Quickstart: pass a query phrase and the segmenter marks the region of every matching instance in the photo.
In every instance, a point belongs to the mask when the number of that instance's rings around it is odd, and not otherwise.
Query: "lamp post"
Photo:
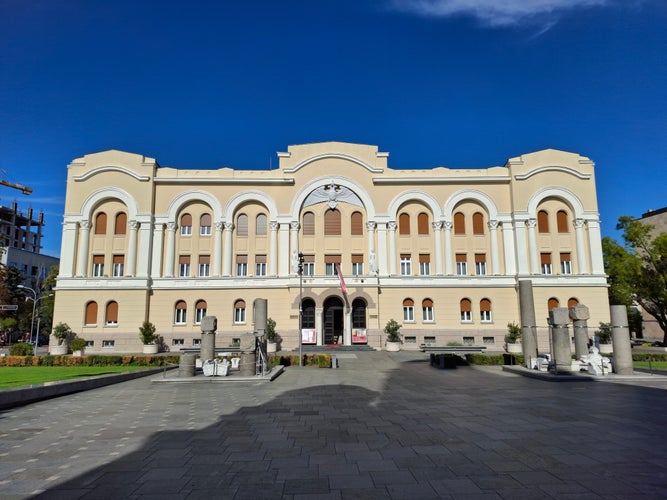
[[[33,354],[37,356],[37,352],[38,336],[39,332],[36,332],[35,338],[33,340],[33,335],[35,314],[37,303],[42,299],[46,297],[51,297],[55,294],[50,294],[46,296],[42,296],[38,297],[36,291],[32,288],[28,287],[24,285],[18,285],[17,288],[30,291],[33,295],[33,297],[25,297],[29,300],[33,300],[33,304],[31,320],[30,337],[30,341],[33,342]]]
[[[299,329],[298,333],[299,345],[299,367],[303,366],[302,363],[302,316],[303,312],[302,305],[302,295],[303,273],[304,257],[303,253],[299,252],[298,257],[298,269],[300,289],[299,298]]]

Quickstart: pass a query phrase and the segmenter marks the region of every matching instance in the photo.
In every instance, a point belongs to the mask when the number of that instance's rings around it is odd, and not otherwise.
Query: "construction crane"
[[[0,179],[0,185],[20,190],[25,194],[28,195],[32,193],[33,191],[32,189],[26,186],[19,184],[15,183],[11,183],[5,180]]]

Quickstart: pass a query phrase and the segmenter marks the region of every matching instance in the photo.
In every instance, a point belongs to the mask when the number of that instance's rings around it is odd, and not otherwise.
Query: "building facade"
[[[540,347],[548,350],[547,319],[549,308],[582,302],[591,309],[591,326],[609,320],[606,277],[604,273],[593,161],[577,154],[548,149],[510,159],[502,166],[480,169],[395,170],[388,166],[388,154],[371,145],[330,142],[292,146],[279,155],[278,170],[184,170],[160,167],[154,159],[119,151],[107,151],[78,158],[69,165],[61,258],[53,323],[67,322],[77,334],[93,343],[88,352],[140,352],[138,329],[144,320],[151,320],[172,351],[198,344],[202,316],[218,316],[218,345],[228,345],[252,328],[252,302],[257,298],[268,299],[268,313],[276,322],[283,349],[297,348],[300,335],[304,344],[362,344],[384,348],[384,326],[390,318],[401,322],[405,348],[417,348],[420,343],[473,343],[501,351],[508,322],[519,322],[518,279],[532,279],[534,291]],[[299,275],[301,253],[303,273]]]

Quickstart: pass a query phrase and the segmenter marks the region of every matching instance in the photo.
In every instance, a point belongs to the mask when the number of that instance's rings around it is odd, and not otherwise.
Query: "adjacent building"
[[[69,165],[60,268],[53,323],[65,322],[92,344],[88,352],[140,352],[138,329],[144,320],[151,320],[172,351],[198,344],[201,319],[208,314],[218,316],[218,345],[231,345],[242,333],[252,331],[253,300],[267,298],[269,315],[276,321],[283,349],[297,348],[300,335],[304,344],[364,344],[379,349],[384,347],[383,328],[390,318],[401,322],[405,348],[417,348],[420,343],[472,343],[502,350],[508,322],[519,322],[518,280],[532,279],[541,349],[548,350],[547,321],[549,308],[583,303],[591,309],[590,325],[609,320],[606,277],[604,273],[593,161],[579,154],[549,149],[510,158],[500,167],[460,170],[439,167],[427,170],[391,169],[388,154],[371,145],[329,142],[291,146],[279,156],[278,170],[188,170],[162,167],[151,157],[113,150],[82,156]]]

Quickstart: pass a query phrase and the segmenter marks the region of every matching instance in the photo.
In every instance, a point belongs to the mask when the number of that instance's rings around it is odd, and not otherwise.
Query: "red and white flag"
[[[340,264],[336,262],[336,268],[338,276],[339,276],[341,288],[343,294],[346,294],[347,292],[346,284],[342,273],[341,271]]]

